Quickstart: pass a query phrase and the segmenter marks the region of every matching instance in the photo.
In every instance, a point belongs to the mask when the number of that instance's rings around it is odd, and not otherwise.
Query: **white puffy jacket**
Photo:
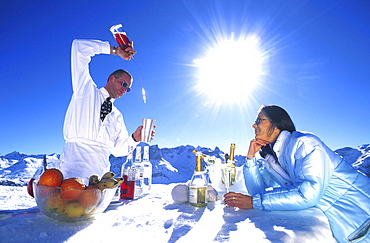
[[[244,166],[245,182],[249,193],[253,198],[253,207],[262,210],[299,210],[311,207],[316,207],[323,211],[328,218],[334,236],[338,242],[370,242],[370,179],[357,171],[339,155],[328,148],[319,138],[312,134],[301,132],[295,132],[291,134],[287,131],[282,131],[279,136],[273,148],[281,166],[271,166],[267,163],[258,163],[256,158],[249,159]],[[268,156],[263,161],[269,160]],[[288,176],[288,178],[284,178],[284,174]]]

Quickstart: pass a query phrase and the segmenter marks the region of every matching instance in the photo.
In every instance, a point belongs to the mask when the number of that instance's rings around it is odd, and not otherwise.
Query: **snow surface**
[[[191,152],[194,147],[189,145],[170,149],[166,148],[160,149],[154,144],[150,149],[150,159],[153,165],[153,187],[150,195],[136,200],[124,201],[120,204],[109,206],[106,211],[92,219],[76,222],[63,222],[52,219],[44,215],[39,211],[35,202],[27,193],[26,184],[41,163],[43,155],[27,155],[15,152],[0,157],[0,213],[0,243],[15,242],[107,242],[112,240],[125,242],[129,241],[142,242],[278,242],[335,242],[332,237],[327,219],[319,209],[311,208],[306,210],[283,212],[278,211],[270,212],[255,210],[239,210],[222,204],[222,191],[219,191],[219,200],[208,204],[206,208],[196,208],[185,203],[181,204],[173,202],[171,195],[172,188],[179,183],[186,183],[190,178],[194,168],[194,156]],[[344,148],[337,151],[359,170],[368,175],[370,171],[370,145],[364,145],[357,148]],[[198,147],[197,149],[206,154],[213,155],[222,159],[224,154],[216,148],[212,150]],[[125,158],[111,158],[112,171],[118,170]],[[231,189],[235,191],[244,192],[245,188],[239,175],[239,182]],[[49,166],[58,159],[58,154],[47,155]],[[240,166],[245,158],[237,156]]]
[[[326,217],[317,209],[312,208],[308,210],[285,212],[267,212],[256,210],[239,210],[223,205],[221,200],[211,203],[205,208],[195,208],[186,203],[180,204],[172,202],[171,191],[176,184],[154,184],[151,195],[136,200],[125,201],[120,205],[109,206],[105,212],[90,220],[75,222],[63,222],[52,219],[38,212],[35,202],[27,194],[25,187],[0,186],[1,208],[9,210],[7,214],[0,217],[0,242],[6,243],[27,242],[105,242],[113,241],[132,242],[241,242],[247,239],[252,242],[334,242],[331,236],[331,232]]]

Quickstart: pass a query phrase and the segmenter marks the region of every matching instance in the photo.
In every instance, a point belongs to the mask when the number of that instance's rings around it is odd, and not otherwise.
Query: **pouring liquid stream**
[[[129,44],[130,42],[133,49],[133,42],[129,40],[126,33],[123,28],[123,25],[121,24],[118,24],[114,25],[109,29],[119,46],[124,50],[125,50],[125,48],[129,46]],[[141,90],[144,106],[145,104],[145,114],[148,115],[148,112],[146,104],[147,103],[146,96],[146,92],[143,85],[142,77],[141,72],[137,61],[132,55],[132,59],[133,59],[138,70],[140,80],[141,84]]]
[[[144,105],[145,109],[145,113],[148,118],[148,116],[147,101],[145,88],[144,87],[142,77],[141,71],[137,61],[133,56],[132,58],[134,61],[138,71],[140,81],[141,85],[141,92]]]

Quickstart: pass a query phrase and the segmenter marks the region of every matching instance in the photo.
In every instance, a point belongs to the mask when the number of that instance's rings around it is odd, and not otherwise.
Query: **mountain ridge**
[[[190,179],[193,173],[195,165],[195,155],[191,152],[195,149],[207,155],[214,156],[224,161],[225,153],[217,147],[213,150],[209,148],[199,146],[195,147],[191,145],[183,145],[171,148],[159,148],[158,145],[150,145],[150,160],[153,166],[153,184],[185,183]],[[17,186],[25,186],[36,171],[42,164],[44,154],[32,155],[28,155],[24,153],[14,151],[0,157],[0,185]],[[362,173],[368,176],[370,175],[370,144],[365,144],[355,148],[345,147],[334,151],[345,158],[351,165]],[[126,157],[115,157],[111,155],[109,159],[111,164],[111,171],[120,176],[122,164],[126,161]],[[58,164],[60,155],[55,153],[46,156],[49,168]],[[235,155],[236,166],[240,166],[244,164],[247,156]],[[140,147],[146,144],[139,144]]]

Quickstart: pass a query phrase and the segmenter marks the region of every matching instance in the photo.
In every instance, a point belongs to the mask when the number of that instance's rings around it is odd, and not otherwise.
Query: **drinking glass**
[[[222,180],[224,184],[226,192],[227,194],[229,191],[229,189],[231,185],[232,172],[232,168],[228,167],[230,166],[225,166],[225,167],[221,169],[222,173]]]

